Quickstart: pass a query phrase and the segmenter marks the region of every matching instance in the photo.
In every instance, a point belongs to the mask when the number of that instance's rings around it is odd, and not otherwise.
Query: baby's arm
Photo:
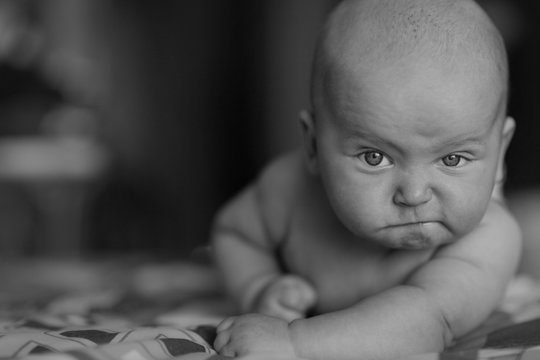
[[[279,160],[267,168],[256,182],[247,188],[224,207],[217,217],[213,228],[212,240],[216,263],[223,277],[226,288],[231,296],[236,299],[242,312],[257,312],[280,317],[289,321],[304,316],[305,312],[315,302],[315,294],[311,286],[304,280],[296,276],[282,274],[276,255],[277,239],[285,225],[287,214],[286,201],[282,200],[292,181],[290,174],[294,174],[295,159],[290,156]]]
[[[430,261],[417,270],[406,283],[364,300],[354,306],[347,309],[306,319],[296,320],[287,325],[271,318],[255,317],[241,317],[222,325],[215,346],[222,348],[222,353],[240,355],[251,352],[258,352],[261,345],[262,351],[294,349],[297,356],[312,359],[324,358],[339,359],[355,358],[372,359],[390,358],[434,351],[441,351],[456,339],[480,324],[496,306],[516,268],[519,258],[521,242],[519,229],[511,216],[499,204],[492,202],[484,219],[477,229],[455,243],[439,250]],[[254,332],[258,338],[267,338],[275,343],[271,346],[265,341],[250,337]],[[263,335],[270,323],[272,329],[267,337]]]
[[[346,310],[310,319],[294,321],[290,327],[291,337],[299,355],[309,358],[325,352],[325,358],[337,358],[346,355],[353,357],[360,355],[366,359],[442,350],[456,339],[480,324],[495,308],[515,270],[519,259],[521,245],[520,232],[514,220],[500,204],[492,202],[484,219],[477,229],[457,242],[438,251],[435,257],[415,272],[405,284],[372,297]],[[324,339],[324,341],[313,341],[313,339]]]

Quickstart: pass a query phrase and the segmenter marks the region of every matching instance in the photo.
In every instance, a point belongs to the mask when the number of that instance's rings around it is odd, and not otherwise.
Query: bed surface
[[[3,259],[0,264],[0,359],[108,359],[137,360],[178,359],[182,360],[209,359],[227,359],[212,350],[215,327],[223,318],[234,312],[234,308],[221,293],[216,273],[209,265],[192,262],[179,262],[152,260],[136,257],[118,257],[105,259],[39,259],[27,260]],[[540,359],[540,282],[520,275],[513,281],[501,306],[481,327],[461,340],[444,354],[426,354],[406,359],[427,360],[459,360],[492,359],[519,360]],[[263,359],[255,356],[243,359]]]

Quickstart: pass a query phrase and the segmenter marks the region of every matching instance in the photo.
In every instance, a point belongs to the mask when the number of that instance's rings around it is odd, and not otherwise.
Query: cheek
[[[380,224],[385,219],[384,208],[383,204],[387,196],[385,192],[386,187],[380,181],[374,182],[369,177],[363,178],[356,176],[353,178],[348,177],[346,173],[338,177],[332,177],[325,180],[325,185],[329,201],[335,213],[342,223],[351,231],[359,235]]]
[[[443,211],[451,221],[451,224],[456,228],[456,233],[461,234],[468,232],[478,224],[483,217],[491,196],[491,186],[486,183],[486,187],[480,188],[477,186],[464,187],[462,186],[452,191],[443,204]]]

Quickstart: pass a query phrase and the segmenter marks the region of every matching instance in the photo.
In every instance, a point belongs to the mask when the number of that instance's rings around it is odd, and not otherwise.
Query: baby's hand
[[[230,317],[221,322],[217,328],[217,336],[214,342],[214,347],[221,355],[235,357],[251,354],[261,354],[272,355],[272,358],[285,357],[296,358],[294,349],[289,332],[288,323],[284,320],[268,316],[256,314],[249,314],[236,317]]]
[[[303,279],[297,276],[289,275],[285,275],[270,283],[263,291],[254,307],[254,311],[263,314],[280,318],[288,322],[290,322],[296,319],[305,317],[306,313],[316,302],[316,294],[313,286]]]

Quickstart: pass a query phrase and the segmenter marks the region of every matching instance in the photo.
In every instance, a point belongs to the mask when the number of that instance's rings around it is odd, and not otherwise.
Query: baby
[[[228,290],[246,315],[228,318],[219,325],[215,346],[221,354],[234,356],[255,353],[312,359],[383,359],[442,350],[484,321],[497,305],[518,264],[521,247],[520,229],[503,204],[504,157],[516,124],[506,113],[508,72],[505,49],[498,31],[473,0],[345,0],[331,13],[317,46],[312,79],[312,111],[300,114],[305,146],[270,163],[257,180],[219,211],[213,233],[214,254]]]

